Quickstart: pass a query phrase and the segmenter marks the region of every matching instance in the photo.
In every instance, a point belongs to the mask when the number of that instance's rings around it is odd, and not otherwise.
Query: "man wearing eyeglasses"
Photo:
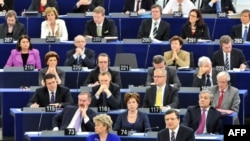
[[[167,78],[167,70],[158,68],[154,70],[154,76],[153,74],[155,86],[154,85],[147,89],[145,95],[143,103],[143,107],[146,108],[148,108],[154,106],[158,106],[163,110],[165,110],[173,108],[177,108],[179,103],[178,93],[178,89],[174,87],[172,87],[168,84],[166,84]]]

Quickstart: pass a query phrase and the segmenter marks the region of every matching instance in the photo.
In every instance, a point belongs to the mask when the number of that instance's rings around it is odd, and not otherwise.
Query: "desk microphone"
[[[214,39],[215,30],[217,22],[217,18],[215,18],[215,22],[214,23],[212,32],[212,36],[211,40],[215,40]]]
[[[41,112],[39,121],[38,126],[38,135],[39,137],[39,133],[41,126],[42,119],[43,115],[43,112]]]
[[[145,60],[145,64],[144,68],[147,69],[147,62],[149,54],[150,44],[148,44],[147,49]]]
[[[145,132],[147,132],[153,129],[159,129],[159,126],[153,126],[155,127],[151,127],[145,128]]]
[[[49,43],[48,48],[50,52],[51,49],[51,45]]]
[[[121,27],[122,26],[121,23],[121,18],[119,18],[119,30],[120,42],[122,40],[122,36]]]
[[[110,13],[110,5],[111,1],[110,3],[111,0],[109,0],[108,3],[108,11],[106,12]]]
[[[79,78],[80,72],[80,70],[78,70],[77,75],[76,83],[77,93],[79,88],[80,89],[80,87],[78,87],[79,80],[80,76]],[[79,91],[80,91],[81,90],[79,90]]]

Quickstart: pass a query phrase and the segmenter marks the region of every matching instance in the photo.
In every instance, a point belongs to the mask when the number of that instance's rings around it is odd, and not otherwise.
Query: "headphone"
[[[99,59],[97,59],[101,56],[109,58],[108,59],[108,67],[111,63],[110,58],[108,54],[106,53],[100,53],[97,58],[96,61],[97,66],[98,65]]]

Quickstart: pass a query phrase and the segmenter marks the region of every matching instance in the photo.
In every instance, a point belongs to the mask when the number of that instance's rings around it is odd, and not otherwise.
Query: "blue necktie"
[[[78,56],[77,63],[77,65],[80,65],[82,62],[82,57],[80,56]]]
[[[226,53],[225,65],[225,69],[228,70],[230,70],[229,63],[228,53]]]
[[[248,29],[247,28],[249,27],[245,26],[244,28],[243,39],[245,42],[247,39]]]
[[[50,103],[51,104],[55,103],[55,99],[54,92],[51,92],[51,96]]]
[[[206,86],[211,86],[210,75],[207,75],[207,81]]]
[[[221,12],[221,1],[219,0],[216,2],[216,11],[217,13]]]

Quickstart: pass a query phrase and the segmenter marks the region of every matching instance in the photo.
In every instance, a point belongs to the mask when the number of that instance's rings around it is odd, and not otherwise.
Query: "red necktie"
[[[202,109],[202,112],[200,120],[199,126],[196,132],[196,134],[203,134],[204,129],[206,124],[206,113],[205,115],[206,109]]]
[[[221,91],[218,104],[217,108],[220,109],[221,108],[224,95],[224,91]]]

